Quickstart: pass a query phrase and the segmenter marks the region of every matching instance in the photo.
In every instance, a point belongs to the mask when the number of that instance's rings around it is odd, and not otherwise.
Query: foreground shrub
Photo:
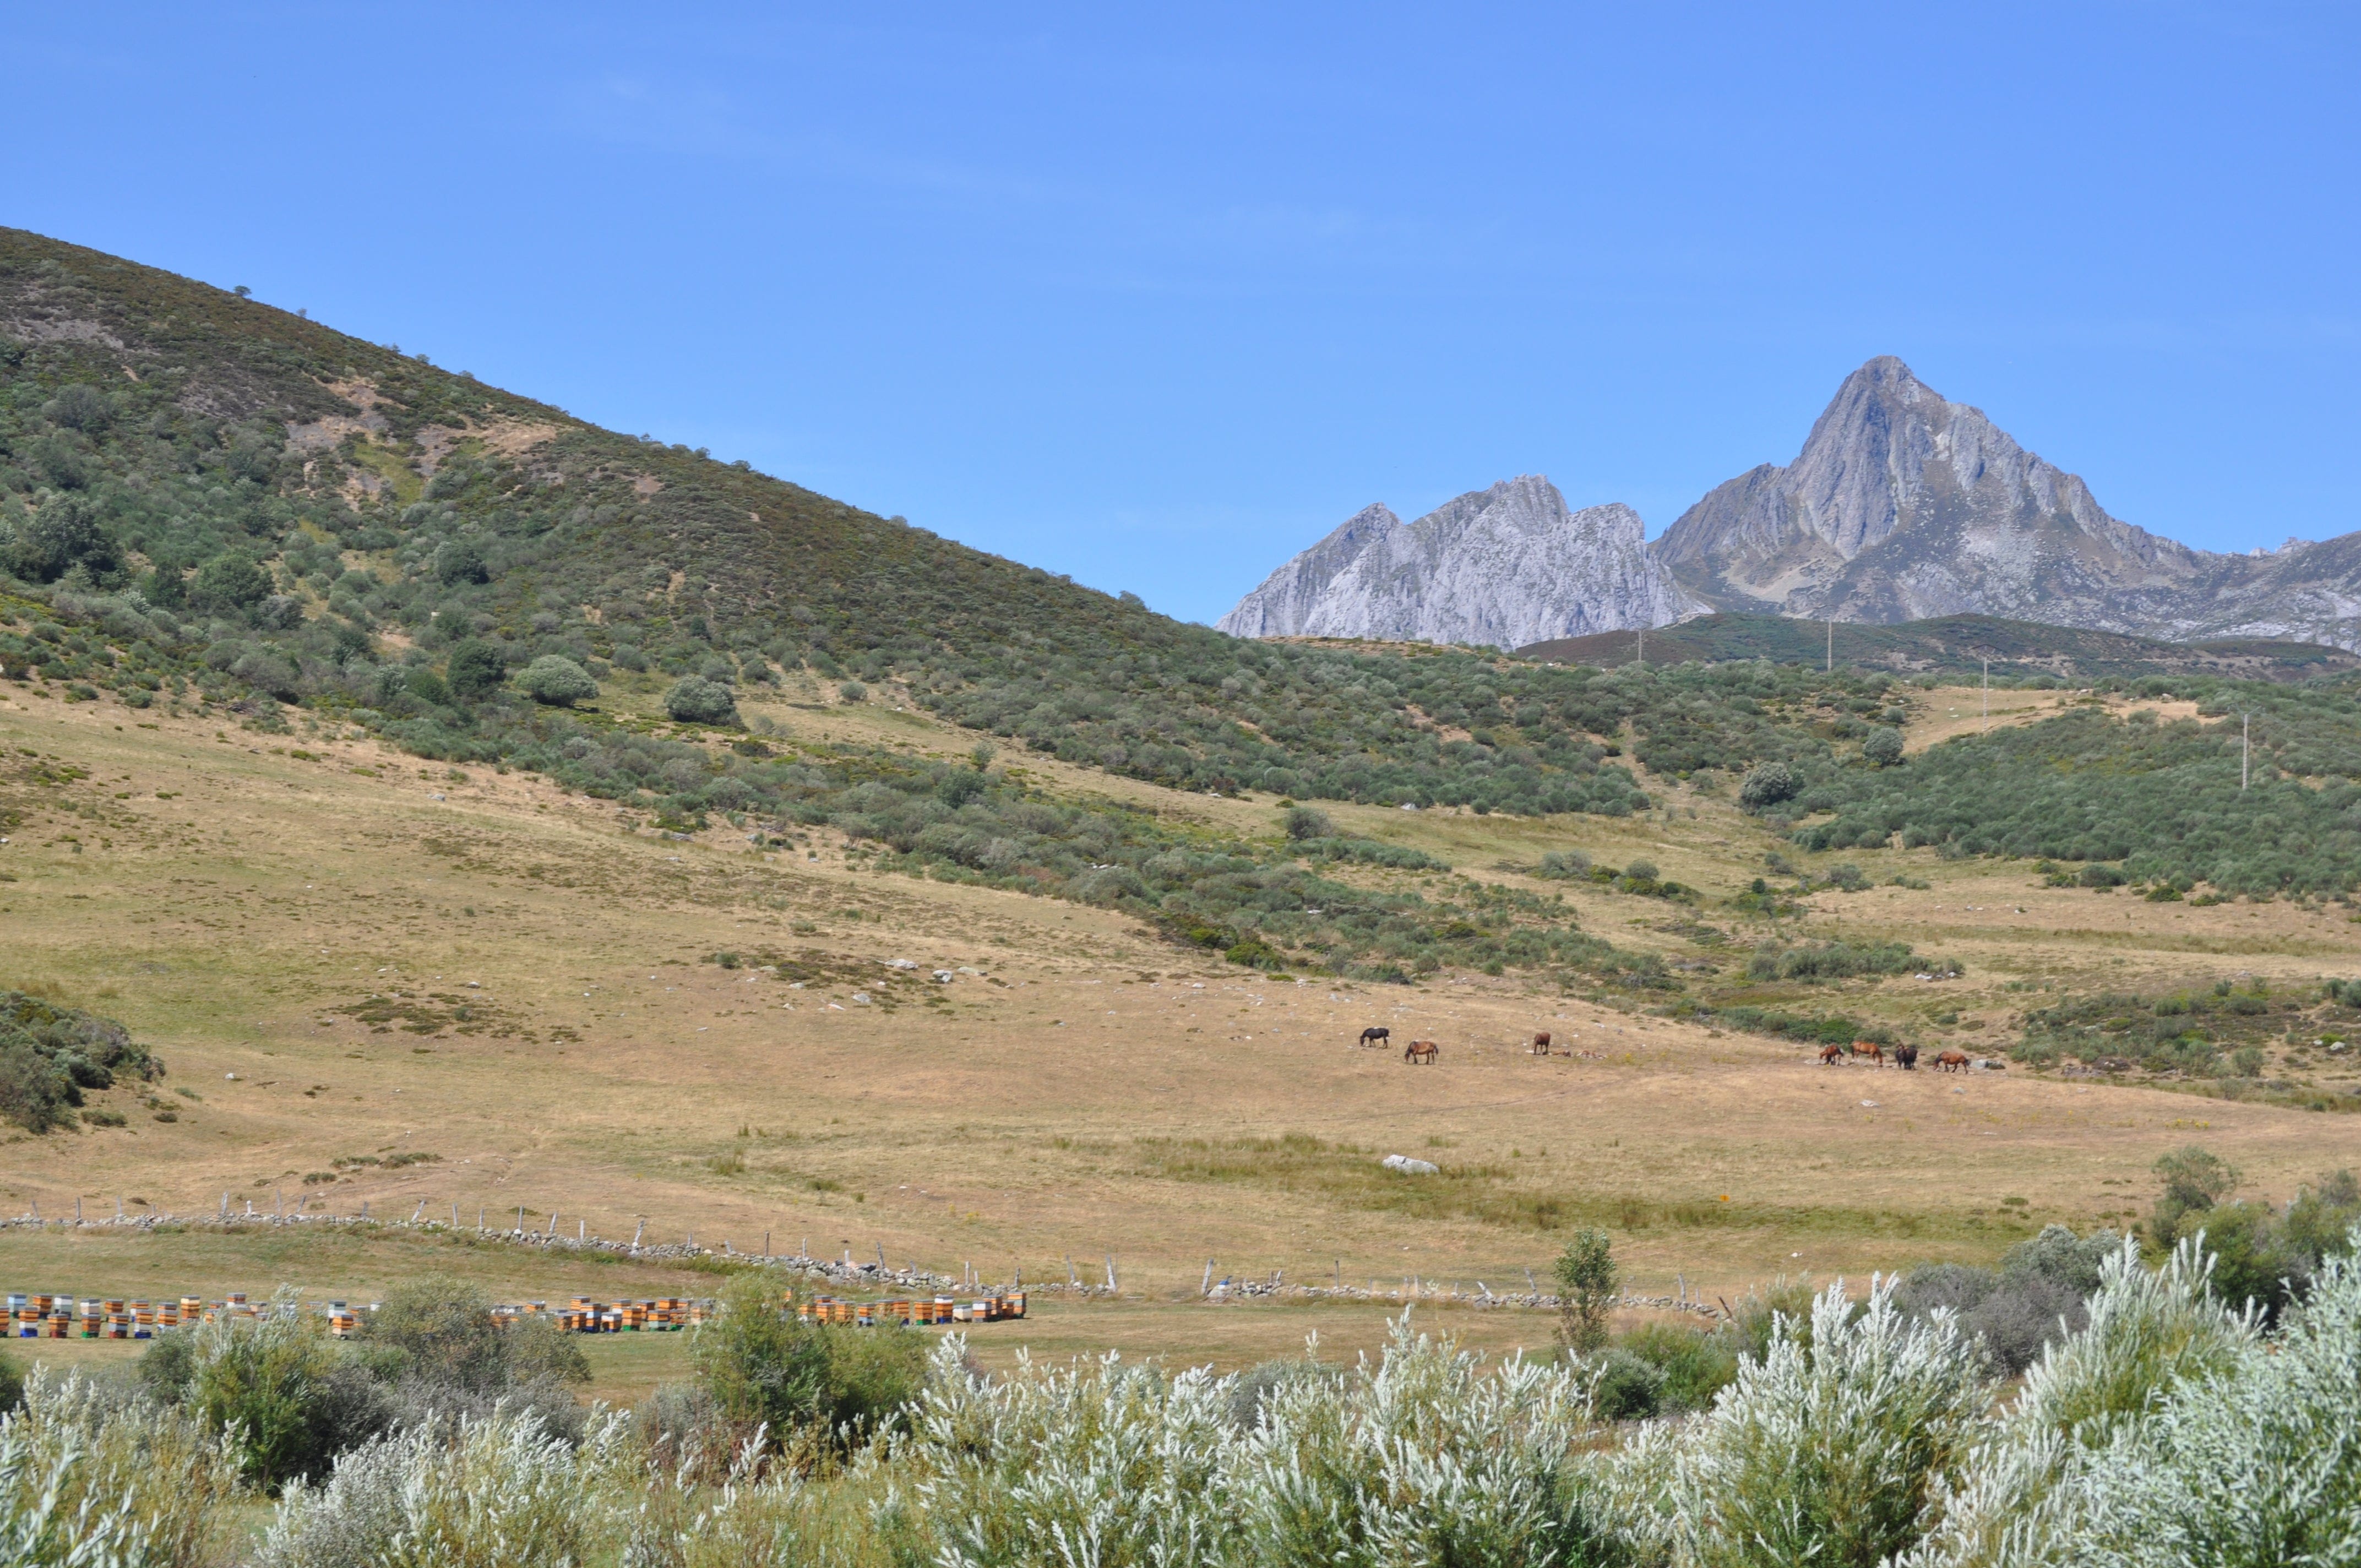
[[[345,1455],[324,1485],[289,1486],[256,1560],[257,1568],[342,1568],[348,1563],[388,1568],[522,1568],[596,1561],[621,1530],[642,1478],[630,1464],[619,1415],[599,1420],[578,1447],[549,1432],[533,1417],[503,1412],[487,1420],[466,1420],[450,1429],[431,1427],[378,1440]]]
[[[2361,1269],[2350,1255],[2327,1260],[2319,1282],[2285,1332],[2268,1347],[2249,1339],[2228,1347],[2227,1364],[2208,1375],[2181,1378],[2153,1415],[2135,1424],[2091,1464],[2081,1487],[2092,1521],[2075,1546],[2081,1561],[2111,1568],[2253,1568],[2361,1562]]]
[[[782,1310],[786,1297],[775,1279],[751,1273],[735,1277],[720,1294],[719,1313],[696,1330],[689,1349],[700,1382],[723,1417],[748,1427],[767,1427],[774,1441],[807,1429],[826,1434],[864,1435],[878,1429],[922,1388],[929,1343],[923,1335],[893,1327],[867,1330],[805,1323]]]
[[[1765,1357],[1746,1362],[1709,1412],[1679,1434],[1657,1433],[1629,1446],[1620,1460],[1627,1497],[1658,1546],[1702,1568],[1723,1564],[1830,1563],[1870,1568],[1914,1544],[1923,1530],[1928,1494],[1966,1458],[1989,1395],[1975,1354],[1946,1314],[1917,1322],[1894,1309],[1891,1281],[1879,1283],[1859,1310],[1833,1285],[1813,1303],[1808,1343],[1781,1313]]]
[[[2155,1273],[2140,1267],[2136,1243],[2126,1239],[2103,1261],[2099,1287],[2087,1304],[2087,1325],[2047,1347],[2013,1405],[1985,1427],[1967,1464],[1937,1483],[1937,1526],[1906,1561],[1913,1568],[1995,1568],[2078,1563],[2091,1520],[2083,1481],[2090,1456],[2115,1441],[2172,1387],[2239,1367],[2256,1340],[2255,1319],[2225,1311],[2209,1291],[2210,1259],[2192,1245],[2182,1245]]]
[[[368,1371],[328,1336],[324,1317],[298,1311],[291,1296],[281,1295],[256,1319],[225,1317],[163,1335],[140,1360],[139,1377],[149,1392],[225,1437],[246,1480],[273,1490],[290,1480],[324,1475],[337,1454],[383,1430],[393,1417],[389,1402]]]
[[[1577,1458],[1577,1446],[1596,1430],[1590,1375],[1560,1360],[1535,1362],[1515,1357],[1488,1370],[1474,1354],[1411,1332],[1406,1318],[1396,1323],[1381,1358],[1363,1361],[1340,1379],[1301,1378],[1283,1384],[1266,1399],[1260,1423],[1242,1440],[1220,1486],[1237,1536],[1232,1562],[1310,1564],[1577,1564],[1603,1560],[1613,1542],[1601,1489]]]
[[[22,1406],[0,1420],[0,1563],[67,1568],[195,1568],[214,1561],[221,1525],[220,1507],[236,1490],[235,1457],[195,1421],[160,1408],[135,1394],[75,1375],[62,1379],[38,1369],[27,1382]]]

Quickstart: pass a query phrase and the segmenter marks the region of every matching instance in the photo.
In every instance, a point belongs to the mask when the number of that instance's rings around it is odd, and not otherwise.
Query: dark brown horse
[[[1532,1054],[1538,1056],[1547,1056],[1551,1054],[1553,1037],[1551,1032],[1543,1031],[1535,1033],[1532,1041]]]
[[[1415,1064],[1433,1064],[1439,1055],[1439,1047],[1435,1042],[1413,1040],[1406,1047],[1404,1057],[1406,1062]]]
[[[1385,1044],[1389,1042],[1389,1029],[1383,1026],[1369,1026],[1363,1030],[1359,1038],[1358,1045],[1365,1047],[1374,1044]]]
[[[1913,1070],[1919,1055],[1918,1047],[1914,1045],[1905,1044],[1896,1047],[1894,1057],[1896,1063],[1905,1070]]]
[[[1970,1059],[1964,1053],[1952,1048],[1940,1053],[1937,1058],[1938,1070],[1953,1071],[1965,1071]]]
[[[1849,1048],[1854,1057],[1867,1057],[1881,1068],[1884,1063],[1884,1056],[1882,1047],[1874,1041],[1855,1040]]]

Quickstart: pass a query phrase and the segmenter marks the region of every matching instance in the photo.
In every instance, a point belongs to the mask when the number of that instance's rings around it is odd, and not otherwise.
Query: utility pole
[[[1644,634],[1645,627],[1641,627],[1636,630],[1636,663],[1644,667]]]
[[[1982,727],[1984,733],[1989,731],[1989,655],[1982,658]]]
[[[2242,713],[2241,791],[2245,792],[2248,788],[2250,751],[2249,740],[2250,714]]]
[[[1833,666],[1833,641],[1834,620],[1832,616],[1827,623],[1827,641],[1826,672],[1832,674]]]

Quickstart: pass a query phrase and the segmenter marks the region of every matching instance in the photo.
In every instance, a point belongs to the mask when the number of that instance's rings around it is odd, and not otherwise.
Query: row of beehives
[[[712,1302],[703,1299],[666,1298],[603,1302],[577,1295],[567,1306],[554,1309],[543,1300],[493,1308],[494,1323],[505,1327],[528,1319],[546,1320],[566,1332],[664,1332],[675,1331],[705,1321],[714,1310]]]
[[[148,1339],[159,1331],[226,1317],[254,1317],[269,1309],[237,1292],[213,1303],[195,1297],[148,1299],[84,1298],[38,1293],[10,1293],[6,1302],[10,1332],[15,1338]],[[709,1300],[675,1298],[606,1302],[577,1296],[567,1306],[553,1309],[545,1300],[494,1307],[493,1321],[503,1327],[529,1319],[551,1321],[566,1332],[665,1332],[704,1322],[714,1309]],[[891,1321],[920,1325],[987,1321],[1025,1316],[1025,1293],[1016,1290],[972,1299],[949,1297],[858,1303],[824,1296],[791,1306],[804,1321],[866,1326]],[[324,1308],[330,1332],[344,1337],[358,1329],[362,1310],[334,1300]]]
[[[209,1302],[195,1297],[147,1299],[82,1298],[60,1294],[11,1292],[6,1298],[6,1317],[11,1338],[146,1339],[159,1330],[192,1324],[220,1316],[255,1316],[269,1306],[255,1306],[244,1293],[231,1293],[225,1300]]]
[[[957,1299],[948,1296],[914,1299],[894,1299],[877,1302],[853,1302],[823,1296],[795,1305],[798,1317],[807,1322],[872,1326],[889,1321],[916,1324],[967,1323],[1025,1317],[1025,1292],[1012,1291],[978,1299]]]

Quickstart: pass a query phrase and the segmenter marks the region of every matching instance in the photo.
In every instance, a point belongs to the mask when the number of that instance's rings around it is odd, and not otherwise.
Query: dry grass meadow
[[[334,729],[268,737],[225,723],[10,691],[0,701],[0,748],[87,771],[62,791],[0,767],[0,804],[26,813],[0,853],[0,981],[121,1017],[170,1064],[165,1082],[100,1095],[128,1124],[0,1142],[0,1210],[51,1216],[214,1212],[221,1202],[405,1218],[417,1210],[601,1234],[841,1254],[1039,1281],[1117,1268],[1118,1300],[1040,1304],[1032,1321],[978,1332],[986,1357],[1119,1347],[1231,1365],[1290,1349],[1314,1330],[1336,1351],[1376,1343],[1384,1307],[1200,1304],[1202,1275],[1520,1288],[1556,1253],[1565,1223],[1605,1223],[1638,1290],[1731,1296],[1780,1274],[1859,1277],[1927,1259],[1987,1260],[2044,1222],[2120,1225],[2147,1204],[2157,1155],[2201,1140],[2275,1198],[2354,1154],[2346,1118],[2104,1084],[1813,1066],[1808,1051],[1472,973],[1410,988],[1271,981],[1173,945],[1107,911],[861,871],[821,832],[809,851],[762,853],[723,827],[690,841],[625,830],[610,805],[478,767],[459,774]],[[1820,895],[1784,933],[1898,938],[1966,964],[1964,980],[1856,983],[1842,998],[1949,1045],[1996,1039],[2025,983],[2153,987],[2249,971],[2289,982],[2355,971],[2361,934],[2339,911],[2237,903],[2202,908],[2038,888],[2026,867],[1853,850],[1830,856],[1929,885]],[[0,1234],[0,1285],[112,1294],[302,1287],[310,1297],[362,1297],[420,1267],[456,1268],[512,1297],[693,1290],[696,1275],[412,1238],[205,1233]],[[1714,911],[1779,846],[1722,799],[1664,784],[1667,810],[1641,818],[1534,820],[1327,806],[1344,828],[1426,850],[1488,881],[1554,847],[1649,860],[1710,895],[1697,916],[1587,886],[1569,894],[1588,931],[1686,963],[1741,959],[1755,933]],[[808,690],[758,710],[786,730],[964,754],[972,738],[884,701],[825,707]],[[1016,758],[1046,789],[1114,795],[1252,834],[1277,830],[1273,803],[1191,796]],[[675,1336],[598,1346],[600,1391],[628,1395],[677,1362]],[[1477,1344],[1541,1344],[1550,1328],[1537,1314],[1433,1308]],[[1929,693],[1913,745],[1982,722],[1976,691]],[[1354,1043],[1368,1023],[1441,1043],[1431,1069]],[[1391,1178],[1376,1161],[1395,1151],[1436,1161],[1438,1178]],[[1995,724],[2071,698],[2008,693]],[[611,687],[609,708],[652,706],[645,681]],[[708,958],[792,960],[804,981]],[[1524,1043],[1540,1027],[1576,1053],[1536,1059]],[[1698,922],[1726,928],[1731,948],[1700,946]]]

